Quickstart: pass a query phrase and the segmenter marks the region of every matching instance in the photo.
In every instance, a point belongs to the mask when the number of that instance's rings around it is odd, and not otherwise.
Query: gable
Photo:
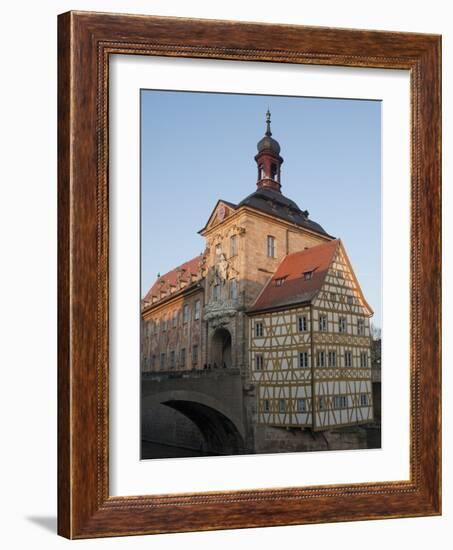
[[[207,224],[198,232],[201,233],[214,227],[218,225],[224,221],[232,215],[236,209],[236,205],[227,201],[219,200],[217,203],[208,219]]]

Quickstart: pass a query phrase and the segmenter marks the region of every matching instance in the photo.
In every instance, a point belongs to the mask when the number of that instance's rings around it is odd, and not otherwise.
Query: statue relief
[[[220,280],[224,284],[228,277],[229,264],[225,256],[226,255],[222,253],[220,256],[219,260],[216,267],[216,272],[217,276]]]

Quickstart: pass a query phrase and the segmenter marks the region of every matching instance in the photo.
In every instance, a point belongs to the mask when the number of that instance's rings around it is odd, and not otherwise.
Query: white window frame
[[[325,366],[325,352],[324,350],[320,350],[318,351],[317,352],[317,367],[322,368]],[[322,362],[321,360],[322,357]]]
[[[363,368],[367,368],[368,366],[368,353],[366,352],[360,352],[360,367]]]
[[[307,368],[309,367],[308,352],[306,351],[300,351],[299,354],[299,363],[298,361],[299,368]]]
[[[328,367],[333,368],[337,366],[337,362],[336,351],[334,351],[330,350],[329,352],[328,350]]]
[[[255,357],[255,371],[256,371],[260,372],[264,370],[264,359],[263,354],[256,354]]]
[[[308,322],[307,317],[306,315],[302,315],[298,317],[298,332],[307,332],[308,326]]]
[[[304,398],[297,398],[296,403],[296,411],[299,413],[303,413],[307,412],[307,408],[306,399]]]
[[[364,336],[365,334],[365,320],[360,318],[358,319],[357,320],[357,334],[361,336]]]
[[[345,367],[352,367],[353,363],[353,358],[352,351],[348,350],[345,350],[344,355],[344,361]],[[349,361],[348,362],[347,357],[349,357]]]
[[[360,394],[360,406],[368,406],[369,404],[369,398],[368,394],[364,393]]]
[[[335,409],[343,409],[348,408],[348,397],[344,395],[337,395],[335,396],[334,397],[334,402],[333,404]]]
[[[264,326],[263,322],[260,321],[255,323],[255,337],[263,337],[264,333]]]

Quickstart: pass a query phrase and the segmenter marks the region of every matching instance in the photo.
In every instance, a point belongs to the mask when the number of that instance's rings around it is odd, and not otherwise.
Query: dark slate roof
[[[308,218],[308,212],[303,212],[296,203],[279,192],[271,189],[261,188],[245,198],[236,207],[247,206],[259,210],[271,215],[275,216],[326,236],[330,236],[319,224],[313,221]]]

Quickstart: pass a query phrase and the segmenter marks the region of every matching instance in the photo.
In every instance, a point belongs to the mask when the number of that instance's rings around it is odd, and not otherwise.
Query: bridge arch
[[[172,390],[147,396],[142,399],[142,410],[153,408],[159,405],[167,406],[181,413],[196,425],[203,437],[205,444],[204,450],[209,453],[226,455],[235,454],[241,454],[245,452],[245,431],[242,421],[232,411],[228,411],[218,400],[211,396],[196,391]]]

